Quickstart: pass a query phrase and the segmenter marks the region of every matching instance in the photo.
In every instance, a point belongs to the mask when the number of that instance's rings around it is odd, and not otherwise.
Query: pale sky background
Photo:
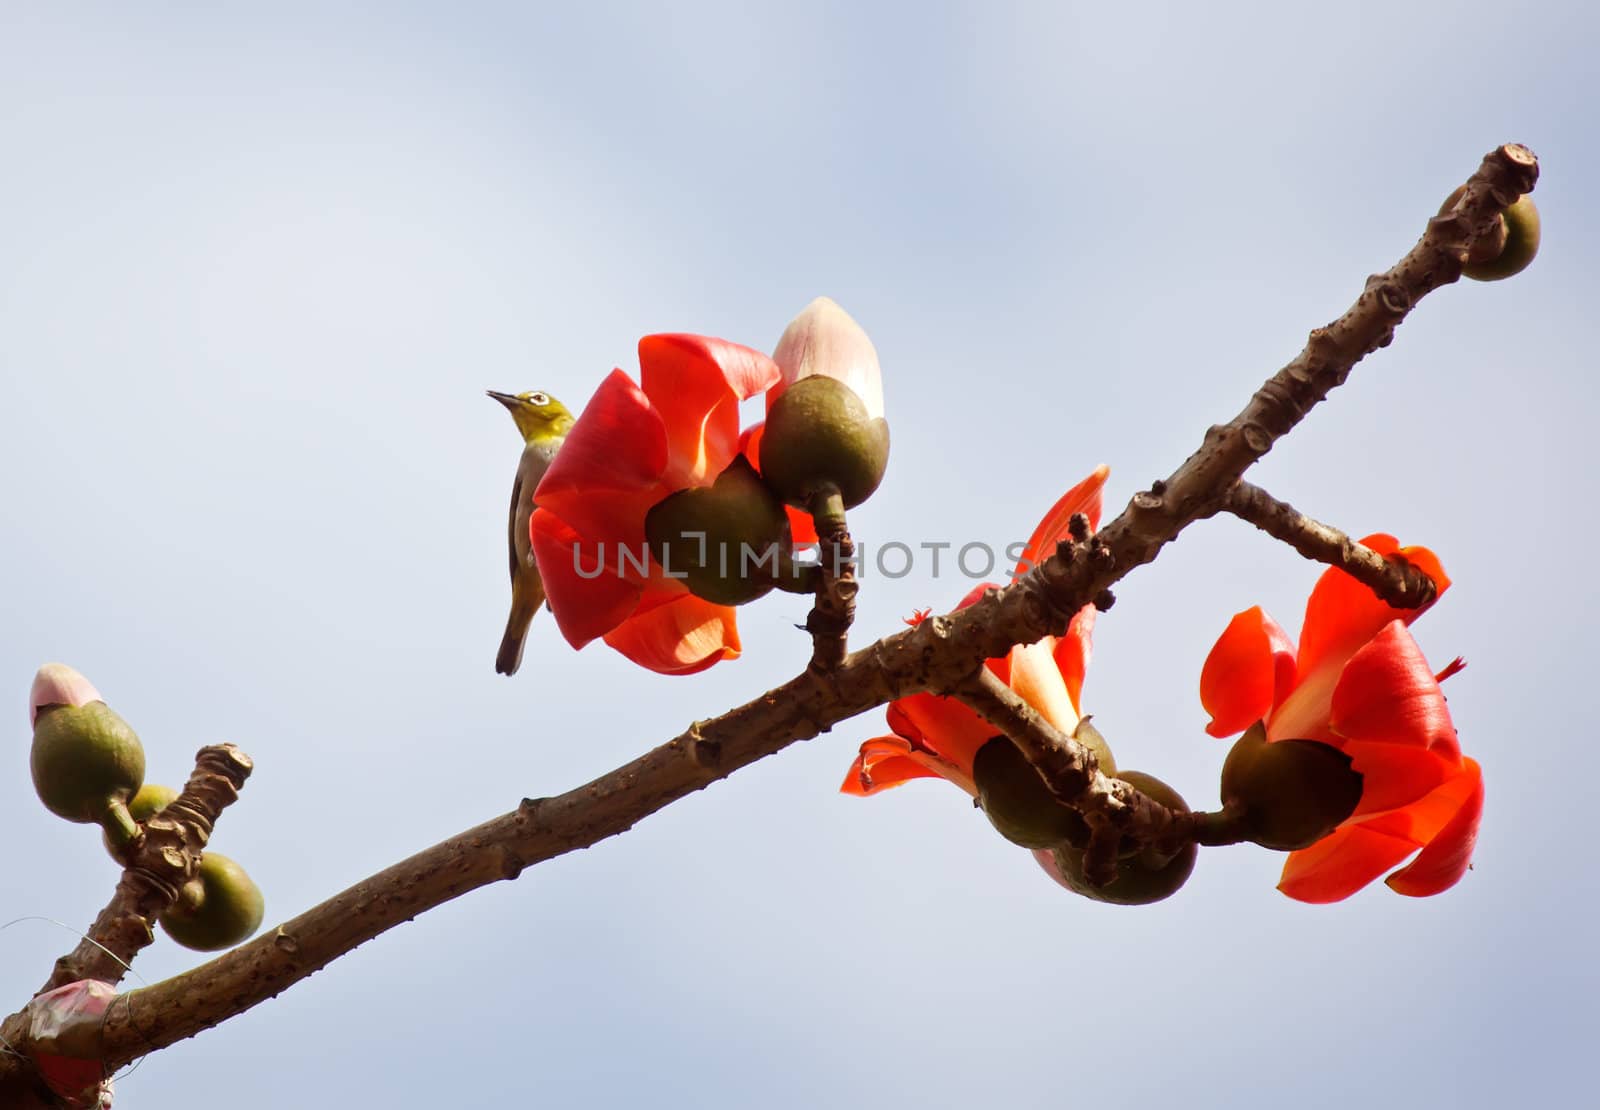
[[[1448,690],[1465,749],[1483,762],[1489,795],[1474,872],[1446,896],[1416,902],[1377,885],[1336,907],[1299,906],[1273,890],[1282,857],[1250,846],[1207,851],[1180,896],[1147,909],[1094,905],[1056,888],[951,788],[931,781],[865,802],[834,792],[859,741],[884,730],[881,710],[738,774],[614,839],[428,913],[225,1026],[150,1058],[119,1086],[118,1108],[437,1107],[1506,1107],[1589,1092],[1599,1023],[1592,709],[1597,182],[1596,17],[1574,4],[1105,5],[222,5],[9,5],[0,6],[0,687],[10,690],[10,754],[0,764],[0,921],[36,914],[85,927],[116,881],[94,830],[52,819],[31,795],[24,704],[33,669],[50,659],[79,666],[145,738],[153,780],[180,783],[201,743],[235,740],[259,769],[214,840],[264,887],[270,927],[384,865],[535,795],[562,791],[783,680],[804,665],[803,600],[776,596],[742,612],[746,657],[693,679],[655,677],[598,645],[576,656],[541,617],[519,676],[503,680],[491,666],[506,610],[504,511],[519,443],[486,389],[547,388],[577,407],[648,331],[702,331],[768,349],[807,300],[831,294],[871,332],[883,361],[895,452],[881,493],[852,519],[862,541],[1020,540],[1058,493],[1102,460],[1113,466],[1108,508],[1172,467],[1414,240],[1439,202],[1498,142],[1525,141],[1542,157],[1543,254],[1516,280],[1443,289],[1252,475],[1282,498],[1357,534],[1383,529],[1436,547],[1457,585],[1415,629],[1434,662],[1470,661]],[[1293,630],[1317,569],[1242,524],[1204,522],[1126,583],[1100,629],[1085,699],[1126,765],[1152,771],[1210,807],[1225,745],[1206,737],[1195,687],[1204,655],[1233,612],[1260,601]],[[950,607],[970,583],[923,573],[865,584],[855,642],[889,632],[916,606]],[[0,1013],[20,1007],[73,937],[28,921],[0,932]],[[163,938],[134,965],[150,981],[202,962]]]

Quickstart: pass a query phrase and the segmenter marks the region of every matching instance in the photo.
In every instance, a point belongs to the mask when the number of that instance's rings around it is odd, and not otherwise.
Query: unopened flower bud
[[[35,723],[29,762],[36,793],[49,811],[72,822],[103,824],[115,842],[124,842],[135,834],[136,827],[126,805],[143,783],[145,760],[142,745],[131,727],[102,701],[93,686],[73,669],[55,663],[42,668],[34,680],[31,709]]]
[[[833,488],[841,493],[845,509],[863,502],[877,488],[887,464],[889,444],[888,427],[884,419],[881,374],[877,354],[865,332],[843,309],[827,298],[818,298],[790,323],[773,354],[784,379],[768,393],[768,413],[761,451],[763,477],[788,503],[805,508],[814,495]]]
[[[264,899],[259,888],[242,867],[227,857],[208,851],[202,856],[196,877],[184,886],[177,901],[158,919],[164,930],[180,945],[197,951],[215,951],[233,947],[252,935],[260,925],[264,915]]]

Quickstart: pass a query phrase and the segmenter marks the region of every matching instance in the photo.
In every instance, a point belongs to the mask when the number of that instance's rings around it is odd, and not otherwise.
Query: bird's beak
[[[514,395],[492,390],[485,391],[488,396],[496,400],[509,409],[514,411],[520,404],[520,400]]]

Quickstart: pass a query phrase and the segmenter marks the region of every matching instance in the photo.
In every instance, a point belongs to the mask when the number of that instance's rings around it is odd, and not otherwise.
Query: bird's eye
[[[529,402],[538,406],[544,406],[548,404],[550,400],[549,395],[543,392],[535,391],[528,395]]]

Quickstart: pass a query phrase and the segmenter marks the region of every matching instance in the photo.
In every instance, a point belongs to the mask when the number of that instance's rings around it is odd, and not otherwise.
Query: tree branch
[[[1200,448],[1165,480],[1134,497],[1124,512],[1089,542],[1063,544],[1028,575],[964,609],[928,620],[849,655],[831,672],[807,672],[716,719],[698,723],[682,735],[582,787],[553,798],[535,800],[387,869],[235,950],[175,978],[120,996],[106,1015],[100,1046],[108,1068],[181,1040],[263,1001],[387,929],[478,886],[517,876],[524,867],[624,831],[660,808],[749,764],[891,699],[924,690],[953,691],[976,672],[984,659],[1064,630],[1071,615],[1156,554],[1194,520],[1215,510],[1244,472],[1346,377],[1356,362],[1391,339],[1394,328],[1426,293],[1457,278],[1468,250],[1495,227],[1499,213],[1535,184],[1538,164],[1525,148],[1507,145],[1488,154],[1452,213],[1431,220],[1421,240],[1391,271],[1371,278],[1355,304],[1339,320],[1313,331],[1304,351],[1263,385],[1235,419],[1208,431]],[[23,1077],[15,1058],[0,1056],[0,1100]],[[1108,798],[1156,823],[1154,811],[1106,786]],[[1221,823],[1196,819],[1196,835]],[[13,1021],[0,1030],[11,1040]]]
[[[1221,508],[1290,546],[1306,558],[1337,567],[1370,588],[1382,600],[1399,609],[1422,609],[1437,598],[1437,586],[1427,574],[1401,557],[1387,558],[1335,528],[1308,517],[1254,485],[1241,481],[1231,489]]]
[[[73,951],[59,959],[40,993],[83,979],[96,979],[116,985],[137,953],[153,941],[155,919],[173,905],[182,886],[194,877],[203,850],[222,810],[233,803],[254,765],[237,747],[228,744],[204,747],[197,755],[195,768],[181,795],[143,825],[141,836],[124,849],[125,870],[108,905],[101,911],[85,937]]]
[[[1123,836],[1171,854],[1189,842],[1210,845],[1238,843],[1246,839],[1229,814],[1177,811],[1162,804],[1129,783],[1103,772],[1093,751],[1059,730],[986,667],[958,690],[956,696],[1013,741],[1056,798],[1080,812],[1093,831],[1105,830],[1114,850]],[[1095,853],[1086,854],[1087,876],[1099,886],[1115,877],[1115,851],[1108,860],[1111,869],[1098,875],[1088,866]]]

